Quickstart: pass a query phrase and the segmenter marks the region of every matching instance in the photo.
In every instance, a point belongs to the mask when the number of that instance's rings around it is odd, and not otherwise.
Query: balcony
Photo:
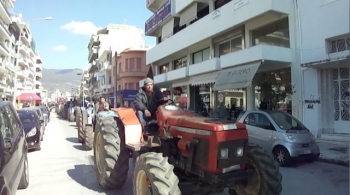
[[[92,35],[90,39],[89,46],[88,44],[88,49],[90,49],[95,46],[99,46],[100,44],[99,36],[97,35]]]
[[[36,71],[39,72],[37,71],[41,72],[42,70],[42,65],[40,64],[35,64]]]
[[[22,90],[26,87],[25,86],[23,82],[19,81],[18,80],[16,87],[18,88],[16,89]]]
[[[265,70],[277,68],[283,65],[292,63],[292,50],[289,48],[280,47],[276,46],[264,45],[258,45],[249,48],[234,52],[221,56],[221,62],[220,64],[221,68],[227,68],[243,64],[247,64],[252,62],[261,61],[265,61],[264,65],[268,65],[271,67],[261,66],[267,69]]]
[[[7,79],[1,79],[0,82],[0,88],[3,90],[7,88],[8,86],[6,80]]]
[[[22,56],[18,58],[17,57],[18,63],[18,64],[22,66],[23,67],[24,67],[28,68],[29,66],[27,60]]]
[[[36,80],[35,83],[35,85],[42,86],[42,83],[40,81]]]
[[[99,47],[95,46],[90,50],[89,55],[89,59],[88,57],[89,63],[91,63],[98,58],[98,48]]]
[[[30,55],[25,45],[20,45],[18,46],[19,52],[23,55],[28,55],[29,56]]]
[[[10,54],[9,50],[7,49],[4,43],[0,43],[0,55],[7,56]]]
[[[161,73],[163,74],[155,75],[154,78],[154,83],[158,84],[156,83],[162,83],[167,81],[167,73]]]
[[[149,50],[146,54],[146,64],[150,64],[158,61],[170,55],[199,42],[213,37],[234,27],[237,27],[250,20],[263,15],[270,15],[281,16],[281,13],[288,14],[292,11],[292,6],[288,3],[278,0],[260,0],[258,1],[249,1],[249,3],[239,8],[233,9],[235,8],[234,1],[230,2],[195,22]],[[216,27],[214,28],[208,28],[208,26]]]
[[[6,64],[3,60],[1,63],[0,61],[0,74],[6,73],[7,69],[6,71]]]
[[[181,68],[167,72],[167,81],[171,81],[185,78],[188,76],[188,67],[183,67]]]
[[[28,63],[30,67],[35,67],[34,59],[32,57],[28,57],[30,58],[27,58]]]
[[[31,44],[30,41],[28,33],[24,32],[22,32],[21,36],[21,40],[25,45],[29,46]]]
[[[4,39],[10,40],[11,38],[11,34],[8,29],[10,27],[3,21],[2,20],[0,17],[0,36],[6,38]]]
[[[189,76],[192,76],[205,73],[208,72],[215,71],[220,69],[220,58],[214,58],[205,61],[190,65],[189,68]]]
[[[158,9],[158,11],[149,18],[145,23],[145,34],[148,36],[156,36],[155,32],[160,29],[161,26],[167,22],[172,18],[173,18],[172,13],[172,5],[171,0],[163,0],[159,0],[167,3],[162,6],[162,7]],[[157,0],[152,0],[155,1],[159,1]]]
[[[5,4],[7,2],[1,1],[0,6],[0,17],[4,19],[4,22],[9,23],[13,22],[11,20],[11,15],[7,9],[8,5],[7,7]],[[13,6],[12,2],[10,2],[10,8],[12,3],[12,8]]]
[[[118,75],[119,78],[134,77],[145,77],[146,73],[147,72],[140,70],[136,70],[136,69],[134,70],[120,71]]]
[[[159,8],[167,2],[170,0],[146,0],[146,5],[147,9],[148,9],[154,13],[156,13]]]
[[[35,75],[37,77],[42,78],[42,72],[36,72]]]

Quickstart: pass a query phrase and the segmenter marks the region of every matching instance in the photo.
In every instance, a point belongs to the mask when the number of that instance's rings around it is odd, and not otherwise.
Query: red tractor
[[[115,189],[122,188],[127,180],[129,167],[129,158],[133,158],[134,162],[133,185],[133,195],[142,195],[151,194],[156,195],[209,194],[223,192],[225,188],[229,188],[229,193],[233,195],[279,195],[282,190],[282,176],[273,156],[259,146],[248,143],[248,134],[244,124],[224,120],[199,117],[188,111],[172,105],[163,105],[158,108],[156,115],[158,121],[152,121],[143,129],[133,109],[129,108],[118,108],[108,112],[98,113],[95,131],[94,146],[94,157],[96,174],[100,186],[105,189]]]

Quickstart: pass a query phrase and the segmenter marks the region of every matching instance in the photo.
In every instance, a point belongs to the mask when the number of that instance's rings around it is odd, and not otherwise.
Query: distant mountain
[[[73,88],[75,87],[71,85],[68,84],[70,83],[74,85],[79,85],[79,82],[75,82],[80,79],[81,81],[82,75],[77,75],[79,72],[80,74],[84,71],[81,69],[49,69],[43,68],[42,75],[43,73],[43,79],[42,77],[41,81],[45,89],[47,89],[50,91],[54,91],[58,89],[62,92],[68,91],[70,92],[72,87]]]

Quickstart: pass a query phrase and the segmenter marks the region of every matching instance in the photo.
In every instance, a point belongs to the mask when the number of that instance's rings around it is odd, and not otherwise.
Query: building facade
[[[148,71],[148,67],[146,65],[146,52],[149,48],[129,48],[121,52],[117,57],[117,61],[116,66],[117,74],[116,82],[117,86],[115,87],[117,90],[117,104],[121,105],[125,107],[132,107],[135,97],[140,88],[139,81],[145,78]]]
[[[42,78],[43,77],[42,72],[42,60],[40,55],[39,52],[35,52],[35,60],[34,58],[35,66],[35,89],[36,93],[41,93],[43,89],[43,86],[41,81],[40,81]]]
[[[196,110],[201,110],[205,104],[212,116],[222,115],[220,108],[225,108],[233,106],[243,110],[258,109],[261,102],[267,102],[270,109],[277,109],[282,104],[288,104],[288,111],[305,123],[315,136],[324,133],[335,133],[334,128],[342,128],[341,132],[349,133],[349,121],[336,123],[331,127],[327,127],[322,121],[326,116],[319,111],[323,104],[314,103],[313,109],[308,109],[310,94],[314,98],[319,97],[326,88],[320,86],[335,84],[333,88],[340,89],[332,95],[327,95],[323,92],[327,98],[338,97],[334,104],[343,105],[343,115],[347,120],[348,100],[344,100],[337,96],[349,86],[346,74],[341,72],[348,71],[349,62],[345,61],[342,65],[338,65],[338,78],[332,81],[320,78],[324,71],[319,68],[305,68],[300,65],[310,62],[329,58],[328,53],[331,43],[340,39],[346,42],[349,31],[349,0],[343,0],[322,1],[264,0],[256,1],[242,0],[187,1],[164,0],[160,1],[147,1],[146,6],[155,14],[145,22],[145,35],[156,37],[158,44],[146,53],[146,64],[152,64],[155,68],[154,80],[156,84],[171,91],[174,97],[182,101],[186,108]],[[334,110],[334,118],[342,111],[335,106]],[[347,56],[349,49],[341,49],[343,53],[336,55]],[[325,21],[335,27],[330,28],[322,22]],[[342,82],[344,90],[340,90]],[[312,6],[312,12],[307,11]],[[344,21],[341,25],[337,21]],[[325,20],[317,19],[321,17]]]

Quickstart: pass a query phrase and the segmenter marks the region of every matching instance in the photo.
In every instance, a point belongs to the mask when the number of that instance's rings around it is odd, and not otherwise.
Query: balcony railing
[[[11,18],[11,14],[7,9],[3,1],[1,0],[1,4],[6,12],[9,18],[10,16]]]
[[[0,20],[0,24],[11,37],[11,34],[9,30],[7,29],[9,28],[8,25],[4,24],[6,23],[1,19]]]
[[[8,54],[9,52],[9,51],[6,47],[4,43],[0,43],[0,45]]]
[[[146,34],[153,29],[159,25],[164,21],[170,17],[171,15],[171,0],[167,0],[169,1],[166,3],[153,15],[145,22],[145,32]]]

